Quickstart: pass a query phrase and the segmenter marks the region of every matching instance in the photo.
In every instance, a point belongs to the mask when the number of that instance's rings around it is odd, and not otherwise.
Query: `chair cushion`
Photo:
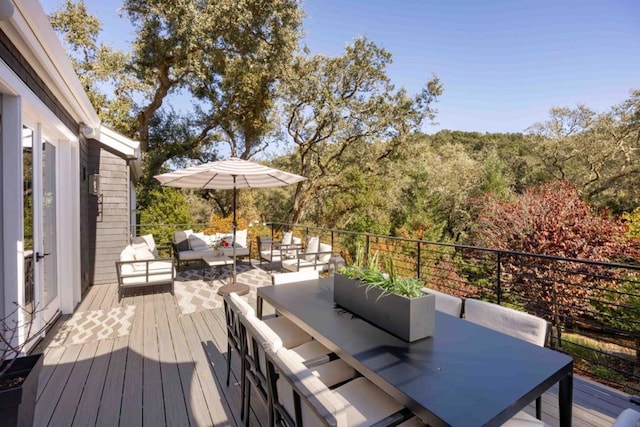
[[[430,293],[435,295],[435,304],[436,310],[449,314],[456,317],[460,317],[461,316],[463,300],[459,297],[424,287],[421,289],[425,292]]]
[[[345,414],[347,418],[347,425],[351,426],[360,425],[369,425],[378,421],[404,408],[396,401],[379,388],[364,377],[359,377],[333,390],[336,395],[340,396],[343,400],[347,402]]]
[[[342,398],[331,391],[321,380],[302,364],[298,356],[285,349],[280,349],[273,357],[282,375],[277,381],[278,398],[281,405],[286,409],[290,416],[295,417],[295,411],[293,401],[292,387],[288,380],[282,377],[284,374],[294,383],[300,394],[310,400],[319,410],[322,415],[329,420],[329,425],[344,426],[348,425],[344,410],[347,403]],[[310,408],[308,402],[303,399],[302,410],[303,426],[318,426],[322,424]]]
[[[465,301],[465,318],[472,322],[534,344],[541,346],[545,345],[547,326],[547,322],[543,319],[533,315],[506,307],[491,303],[474,299],[468,298]]]
[[[630,408],[623,411],[616,419],[612,427],[637,427],[640,423],[640,412]]]
[[[337,384],[350,380],[356,377],[357,373],[349,364],[340,359],[338,359],[309,368],[313,374],[319,379],[328,387],[332,387]]]
[[[204,233],[192,233],[188,239],[189,245],[191,250],[196,251],[204,251],[208,250],[209,246],[208,245],[207,240],[204,235]]]
[[[286,348],[290,348],[298,346],[306,342],[311,341],[312,337],[286,317],[277,317],[268,319],[264,320],[264,322],[282,341],[282,346]]]
[[[530,415],[523,411],[521,411],[501,426],[506,427],[538,427],[547,426],[547,424],[542,421],[535,418],[534,416]]]
[[[319,271],[312,269],[304,269],[298,272],[294,272],[272,273],[271,275],[272,281],[272,285],[276,285],[290,283],[306,281],[317,280],[319,277]]]
[[[248,316],[242,320],[246,326],[248,334],[264,347],[274,352],[284,345],[280,336],[262,320],[255,317]]]
[[[312,340],[295,347],[290,348],[290,350],[300,356],[306,366],[310,367],[329,362],[329,354],[331,351],[317,341],[312,339]]]

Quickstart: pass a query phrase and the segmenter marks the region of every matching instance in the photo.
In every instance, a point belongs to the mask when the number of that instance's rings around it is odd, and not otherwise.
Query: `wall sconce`
[[[100,193],[100,175],[98,174],[93,174],[89,175],[89,194],[91,195],[98,196]]]

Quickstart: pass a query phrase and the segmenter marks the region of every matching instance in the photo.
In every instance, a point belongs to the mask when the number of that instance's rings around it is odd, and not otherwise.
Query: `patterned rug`
[[[182,271],[177,274],[174,286],[175,297],[182,315],[186,315],[209,309],[219,308],[223,306],[223,298],[216,293],[221,286],[228,283],[232,275],[232,267],[215,268],[213,279],[209,268],[192,268]],[[251,292],[244,297],[255,304],[256,288],[271,284],[271,278],[269,273],[256,267],[249,263],[238,263],[236,269],[237,273],[236,278],[237,282],[249,285]]]
[[[54,347],[83,344],[109,338],[114,338],[129,335],[135,313],[135,304],[123,307],[117,307],[107,310],[96,310],[80,312],[76,312],[73,316],[64,323],[53,339],[49,346]]]

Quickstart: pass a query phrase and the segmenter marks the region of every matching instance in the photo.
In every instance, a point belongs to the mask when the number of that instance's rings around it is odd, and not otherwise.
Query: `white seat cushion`
[[[544,347],[546,338],[547,324],[545,320],[533,315],[506,307],[491,303],[474,299],[467,298],[465,301],[465,319],[477,324],[481,325],[517,338]]]
[[[319,261],[307,261],[303,259],[287,259],[282,261],[281,265],[283,270],[294,272],[306,270],[311,270],[326,271],[328,268],[328,263],[323,263]]]
[[[312,340],[295,347],[290,348],[290,350],[300,356],[306,366],[310,367],[329,362],[329,354],[332,352],[316,340]]]
[[[317,280],[319,277],[319,271],[312,269],[305,269],[298,272],[272,273],[271,275],[272,281],[272,285],[275,285],[313,280]]]
[[[400,404],[364,377],[359,377],[333,390],[334,393],[342,398],[347,404],[346,408],[347,426],[367,426],[388,416],[404,408]]]
[[[502,425],[505,427],[537,427],[548,426],[543,421],[539,420],[523,411],[521,411],[508,421]]]
[[[612,427],[638,427],[640,424],[640,412],[630,408],[623,411],[616,419]]]
[[[428,288],[424,287],[422,290],[428,293],[434,294],[436,299],[435,304],[436,310],[452,315],[456,317],[460,317],[461,316],[463,300],[459,297],[455,296]]]
[[[260,251],[260,258],[264,260],[266,260],[272,262],[280,261],[282,257],[281,255],[281,251],[277,249],[269,250],[271,249],[267,250],[264,250]]]
[[[307,342],[311,341],[312,337],[291,321],[285,317],[276,317],[268,319],[264,320],[264,322],[282,341],[282,347],[289,348],[295,347]]]

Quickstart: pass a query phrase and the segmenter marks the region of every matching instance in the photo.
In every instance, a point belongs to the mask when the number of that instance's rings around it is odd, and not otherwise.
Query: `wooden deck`
[[[230,385],[226,387],[226,335],[224,315],[222,308],[207,309],[184,315],[171,292],[160,289],[126,297],[118,302],[116,285],[99,285],[92,287],[76,310],[74,317],[80,313],[115,314],[126,320],[125,308],[135,306],[129,328],[116,322],[112,336],[101,336],[89,331],[92,325],[98,327],[99,317],[89,319],[82,325],[88,335],[79,337],[79,343],[72,343],[69,338],[77,326],[69,327],[71,316],[63,316],[39,346],[46,354],[39,382],[39,392],[34,425],[39,426],[210,426],[230,426],[243,425],[240,418],[239,362],[232,356],[233,375]],[[577,376],[574,383],[574,426],[610,426],[613,420],[624,408],[632,406],[625,395]],[[543,404],[544,420],[552,426],[558,425],[557,397],[552,390],[545,394]],[[252,399],[251,425],[266,425],[266,414],[258,399]],[[255,303],[253,294],[249,301]]]

